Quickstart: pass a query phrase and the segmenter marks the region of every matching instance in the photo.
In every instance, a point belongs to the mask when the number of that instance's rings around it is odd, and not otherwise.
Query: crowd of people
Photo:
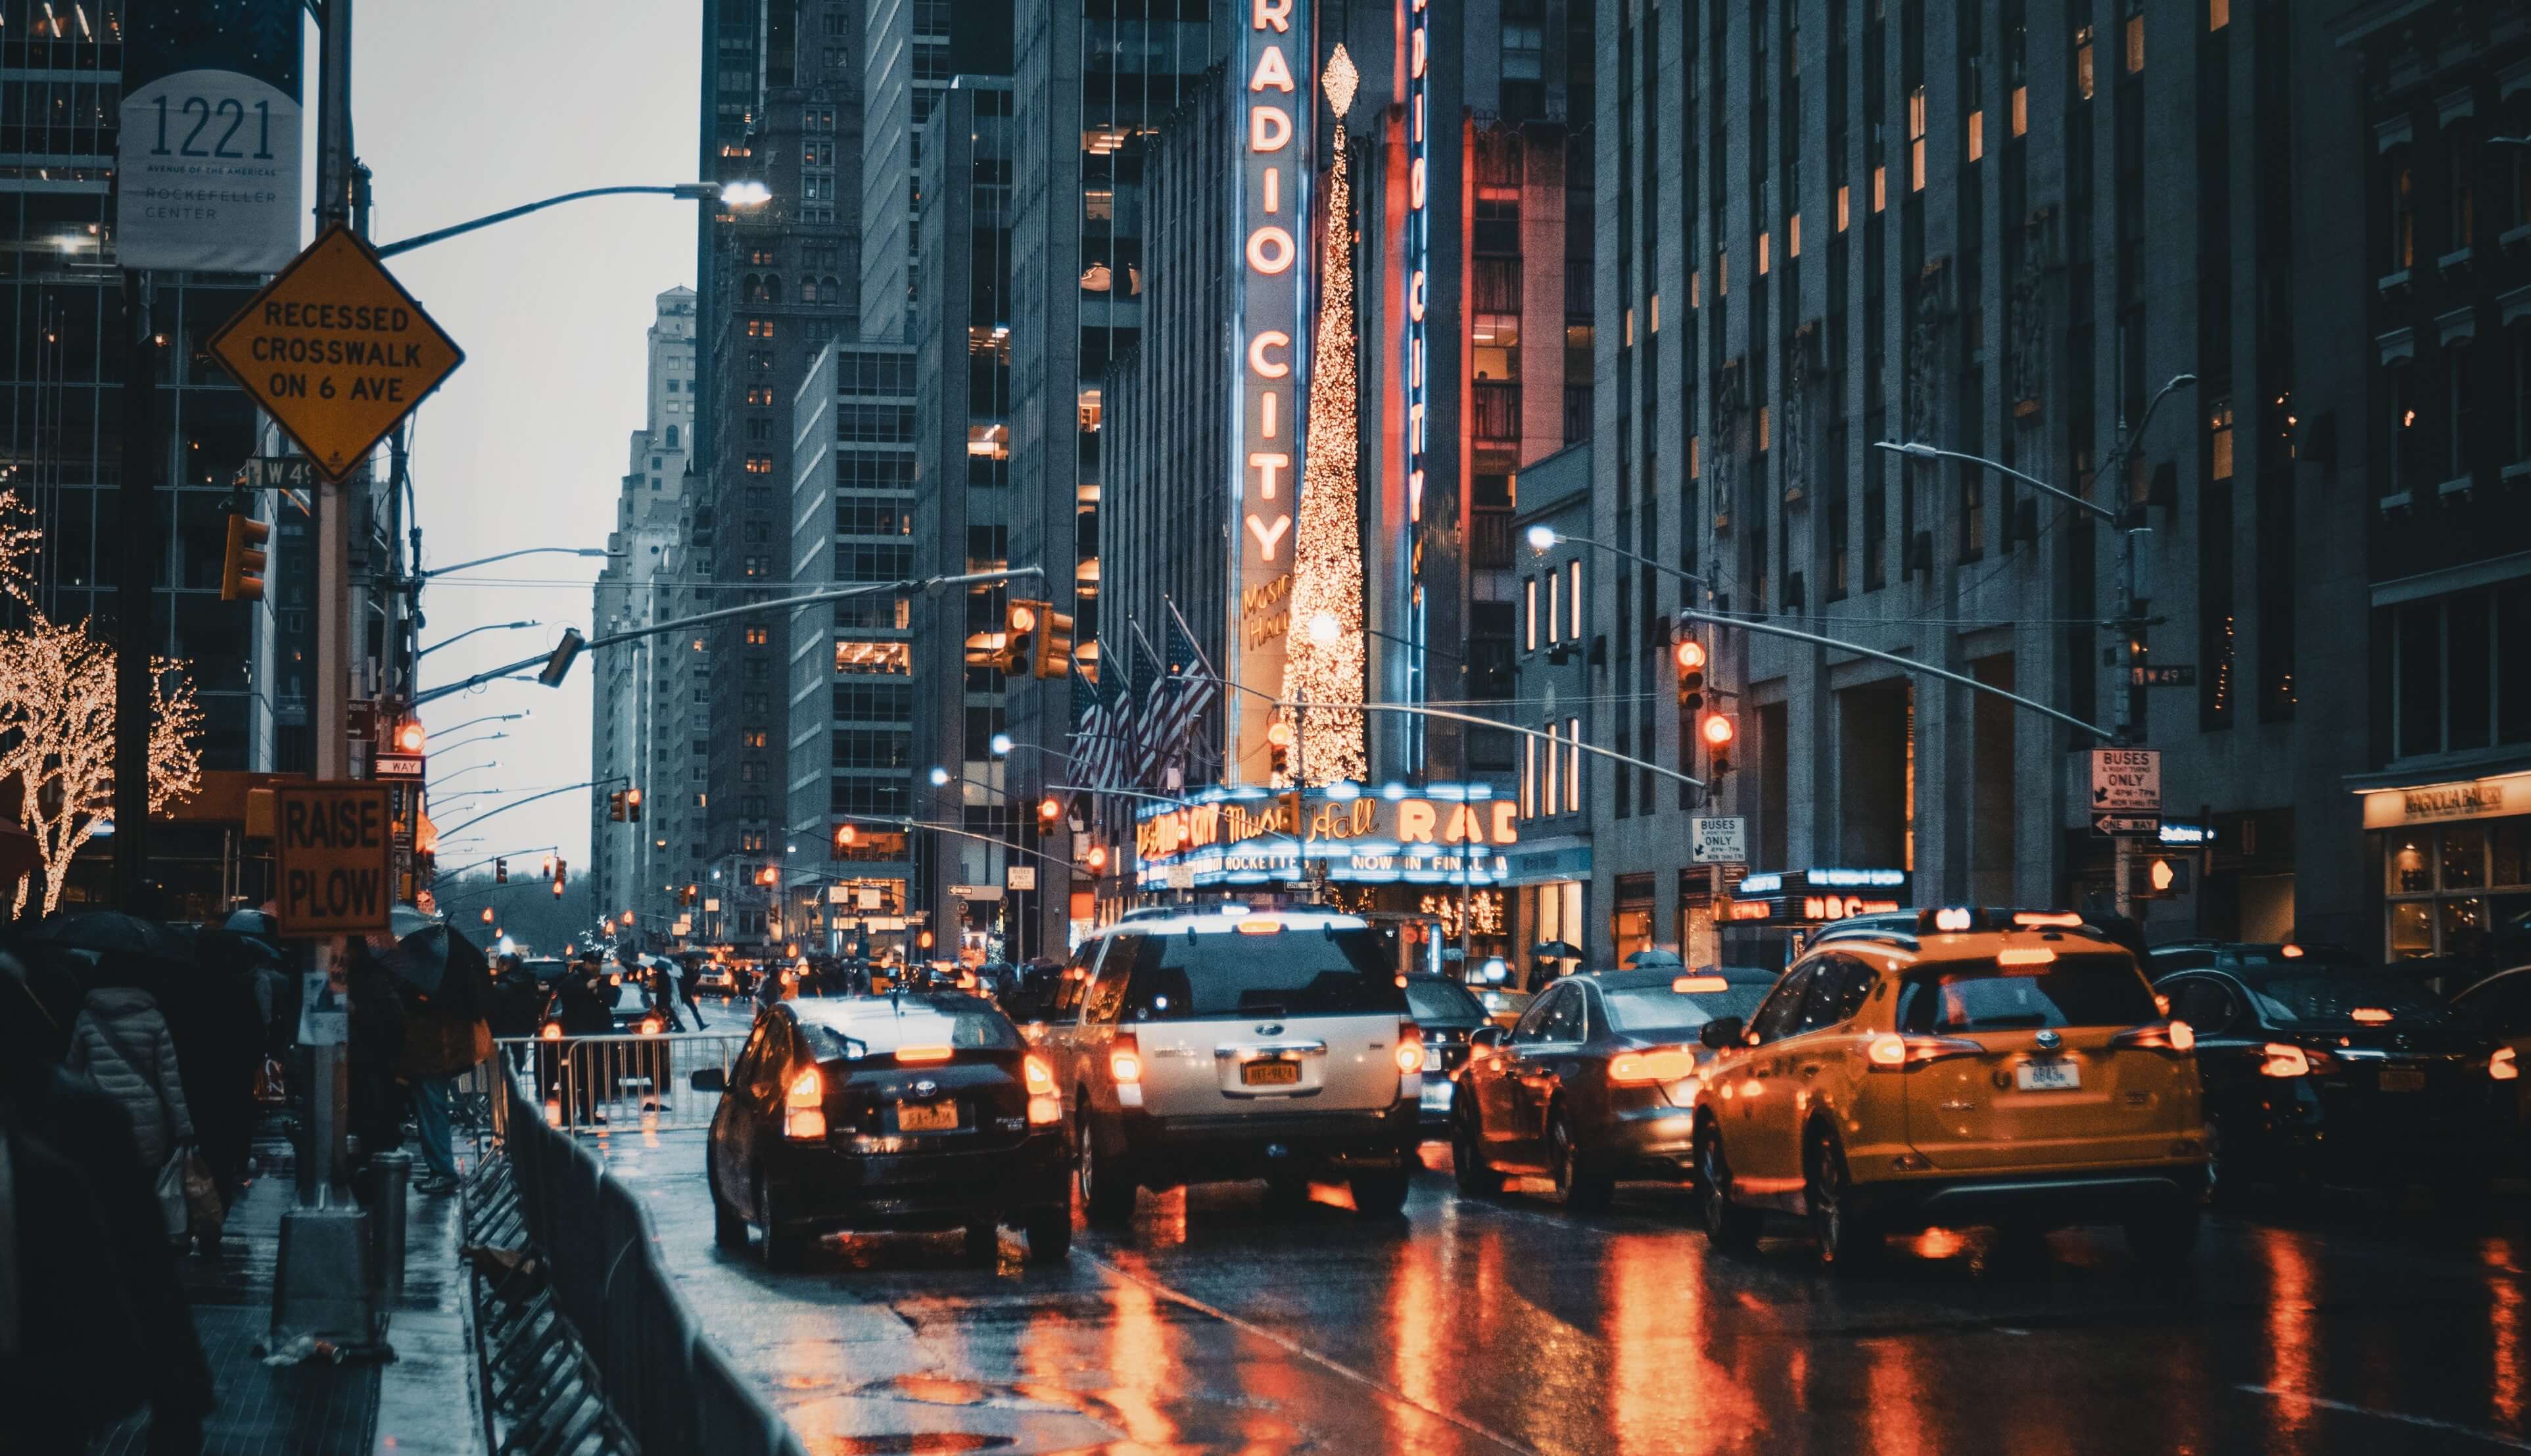
[[[216,1391],[190,1313],[180,1261],[189,1252],[213,1260],[244,1247],[222,1237],[223,1219],[253,1179],[282,1171],[256,1160],[258,1132],[286,1132],[305,1157],[312,1051],[300,1040],[304,953],[285,950],[268,916],[248,909],[215,925],[172,925],[119,913],[76,910],[0,933],[0,1396],[13,1451],[77,1452],[146,1406],[149,1453],[198,1453]],[[424,1166],[413,1186],[428,1195],[456,1187],[450,1106],[457,1080],[490,1053],[499,994],[481,955],[444,926],[414,935],[353,940],[347,962],[350,1147],[354,1187],[371,1157],[405,1144],[409,1120]]]

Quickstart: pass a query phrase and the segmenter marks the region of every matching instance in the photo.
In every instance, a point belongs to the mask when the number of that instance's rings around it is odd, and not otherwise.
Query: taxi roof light
[[[2073,928],[2080,927],[2085,924],[2081,916],[2071,912],[2015,912],[2012,918],[2014,924],[2021,926],[2053,926]]]
[[[2046,946],[2031,947],[2007,947],[1997,951],[1997,960],[1998,965],[2007,966],[2051,964],[2056,959],[2054,950]]]
[[[1937,910],[1933,915],[1933,928],[1938,931],[1960,932],[1970,930],[1975,921],[1974,913],[1966,907],[1949,907]]]

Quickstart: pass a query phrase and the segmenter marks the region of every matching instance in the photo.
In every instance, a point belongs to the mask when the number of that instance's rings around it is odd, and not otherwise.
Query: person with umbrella
[[[563,1036],[607,1036],[614,1032],[611,987],[600,953],[593,947],[586,949],[558,985],[556,996],[556,1020]],[[573,1047],[566,1079],[572,1084],[570,1097],[573,1112],[581,1123],[594,1123],[606,1120],[596,1110],[595,1067],[586,1048]]]
[[[397,1071],[406,1086],[427,1171],[413,1186],[423,1194],[446,1194],[456,1188],[451,1126],[451,1104],[457,1079],[490,1055],[492,1036],[484,1015],[488,992],[488,966],[479,949],[443,922],[406,936],[383,960],[396,981],[407,1012]]]

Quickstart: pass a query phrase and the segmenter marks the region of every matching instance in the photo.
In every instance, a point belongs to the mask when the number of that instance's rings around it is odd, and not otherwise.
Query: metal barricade
[[[609,1409],[645,1451],[693,1453],[697,1456],[807,1456],[800,1441],[759,1391],[738,1374],[699,1329],[660,1258],[649,1212],[630,1191],[609,1175],[588,1143],[565,1134],[549,1116],[538,1116],[539,1088],[522,1070],[503,1078],[495,1119],[502,1127],[519,1220],[547,1261],[552,1301],[603,1381]],[[670,1056],[671,1068],[715,1066],[705,1058],[734,1056],[743,1036],[673,1038],[731,1043],[727,1051],[683,1047]],[[581,1041],[669,1041],[661,1037],[607,1037]],[[505,1053],[495,1069],[513,1066]]]
[[[478,1072],[489,1078],[505,1067],[527,1078],[547,1124],[572,1133],[661,1132],[706,1129],[719,1101],[716,1092],[693,1091],[689,1080],[696,1071],[717,1070],[725,1076],[748,1037],[745,1032],[619,1035],[501,1039],[492,1062]]]

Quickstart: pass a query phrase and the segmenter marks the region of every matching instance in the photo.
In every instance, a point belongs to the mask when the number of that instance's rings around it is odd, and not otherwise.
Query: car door
[[[1149,935],[1139,932],[1122,932],[1109,936],[1097,962],[1086,979],[1075,1032],[1074,1086],[1088,1089],[1093,1106],[1111,1111],[1123,1102],[1105,1063],[1125,1001],[1130,969]],[[1140,1106],[1141,1091],[1138,1085],[1122,1093]]]
[[[1527,1157],[1543,1160],[1547,1115],[1562,1083],[1578,1067],[1578,1056],[1589,1036],[1589,990],[1577,980],[1558,984],[1547,1004],[1547,1014],[1529,1028],[1531,1035],[1525,1041],[1516,1036],[1511,1057],[1512,1098],[1515,1108],[1515,1135]]]
[[[1548,994],[1542,993],[1528,1006],[1496,1044],[1474,1046],[1460,1076],[1461,1094],[1475,1114],[1480,1137],[1490,1157],[1510,1158],[1518,1139],[1511,1092],[1518,1083],[1514,1074],[1513,1043],[1550,1011]]]
[[[706,1141],[712,1178],[730,1205],[744,1208],[750,1196],[747,1170],[749,1166],[748,1126],[754,1115],[745,1093],[748,1081],[754,1074],[764,1041],[767,1019],[760,1016],[725,1075],[726,1079]]]
[[[1042,1029],[1037,1044],[1052,1067],[1057,1070],[1068,1113],[1076,1109],[1072,1105],[1081,1080],[1073,1073],[1077,1067],[1080,1042],[1080,1016],[1090,979],[1110,937],[1097,937],[1085,941],[1059,973],[1048,994],[1041,1020]]]
[[[1853,1030],[1853,1021],[1870,995],[1879,974],[1852,954],[1827,954],[1820,957],[1805,992],[1799,1022],[1783,1047],[1791,1092],[1788,1125],[1796,1172],[1801,1171],[1801,1137],[1815,1109],[1825,1108],[1839,1116],[1856,1105],[1868,1067],[1861,1050],[1866,1037]]]
[[[1736,1124],[1726,1145],[1736,1191],[1748,1199],[1778,1197],[1799,1188],[1799,1161],[1795,1144],[1794,1100],[1799,1084],[1796,1068],[1798,1049],[1786,1046],[1801,1029],[1806,1000],[1820,962],[1813,960],[1795,967],[1773,989],[1749,1026],[1757,1041],[1747,1055],[1732,1103]]]

